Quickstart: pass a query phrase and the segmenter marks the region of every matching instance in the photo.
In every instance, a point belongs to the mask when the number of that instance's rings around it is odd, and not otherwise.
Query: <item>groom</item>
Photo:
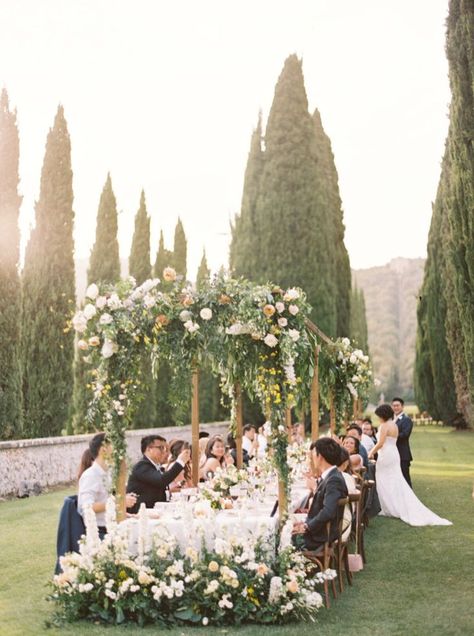
[[[403,412],[404,406],[404,400],[399,397],[394,397],[391,404],[395,415],[394,419],[399,431],[399,434],[397,440],[397,446],[400,456],[401,470],[404,477],[411,488],[412,486],[410,475],[410,464],[413,458],[410,449],[409,440],[413,426],[412,419]]]

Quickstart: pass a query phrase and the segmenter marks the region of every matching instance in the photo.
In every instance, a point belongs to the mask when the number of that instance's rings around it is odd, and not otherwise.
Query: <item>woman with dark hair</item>
[[[88,446],[84,451],[81,457],[79,469],[78,468],[77,480],[79,480],[84,471],[88,469],[92,464],[94,460],[90,450]]]
[[[364,469],[363,463],[363,459],[360,453],[360,441],[354,436],[350,435],[346,435],[342,442],[342,448],[348,452],[349,456],[350,466],[353,471],[360,471]]]
[[[378,457],[376,467],[376,486],[381,508],[380,515],[399,518],[406,523],[413,526],[438,525],[452,525],[451,522],[438,516],[421,503],[408,484],[402,474],[400,463],[400,457],[397,446],[398,428],[393,419],[394,413],[391,406],[387,404],[382,404],[375,410],[375,414],[380,418],[381,422],[378,433],[378,442],[369,453],[369,457],[373,457],[378,452]]]
[[[214,435],[208,440],[200,469],[200,478],[205,480],[210,476],[212,477],[219,468],[223,471],[226,467],[225,454],[225,445],[223,439],[218,435]]]
[[[184,467],[183,469],[177,476],[170,485],[170,492],[176,492],[184,487],[192,487],[192,480],[191,459]],[[169,462],[165,469],[168,470],[175,464],[181,452],[186,449],[190,448],[189,443],[183,440],[176,439],[169,443]]]

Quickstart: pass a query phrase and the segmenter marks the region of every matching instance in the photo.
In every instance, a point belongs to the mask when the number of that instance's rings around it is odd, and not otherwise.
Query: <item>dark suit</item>
[[[337,538],[338,532],[338,499],[348,497],[348,492],[345,479],[335,466],[326,476],[319,486],[313,499],[306,521],[308,528],[304,535],[304,543],[307,550],[317,550],[327,540],[326,523],[331,520],[329,541],[332,541]]]
[[[130,511],[134,513],[138,511],[141,503],[145,503],[147,508],[152,508],[156,502],[166,502],[166,489],[169,485],[179,474],[184,468],[176,461],[169,470],[162,472],[144,455],[133,468],[128,481],[127,488],[127,492],[134,492],[137,496],[137,501],[134,507]]]
[[[70,552],[79,552],[79,539],[86,533],[83,519],[77,509],[77,495],[73,495],[65,498],[60,514],[57,536],[57,561],[55,570],[55,574],[59,574],[62,570],[58,558]]]
[[[413,458],[411,452],[409,442],[409,438],[411,434],[413,426],[412,420],[404,412],[395,420],[399,431],[399,434],[397,440],[397,446],[400,456],[401,469],[404,477],[408,484],[412,487],[409,471],[411,462]]]

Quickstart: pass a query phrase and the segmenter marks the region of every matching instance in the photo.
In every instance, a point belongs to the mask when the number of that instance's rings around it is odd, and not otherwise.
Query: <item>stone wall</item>
[[[63,483],[75,482],[82,454],[93,435],[82,435],[0,442],[0,497],[16,496],[19,492],[22,482],[38,482],[43,489]],[[143,436],[155,433],[163,436],[168,440],[180,438],[191,442],[191,426],[186,426],[154,429],[132,430],[127,432],[128,455],[131,462],[136,462],[140,455],[140,441]],[[202,425],[202,430],[206,430],[211,434],[219,434],[226,435],[229,427],[229,422],[222,422]]]

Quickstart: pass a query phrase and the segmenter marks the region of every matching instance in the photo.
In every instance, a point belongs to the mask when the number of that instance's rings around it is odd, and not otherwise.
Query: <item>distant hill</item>
[[[417,319],[416,315],[417,301],[423,278],[425,259],[395,258],[385,266],[366,269],[353,270],[353,276],[358,286],[364,291],[368,329],[369,348],[373,363],[375,376],[383,384],[377,389],[378,394],[383,393],[387,400],[398,394],[406,400],[414,400],[413,380]]]

